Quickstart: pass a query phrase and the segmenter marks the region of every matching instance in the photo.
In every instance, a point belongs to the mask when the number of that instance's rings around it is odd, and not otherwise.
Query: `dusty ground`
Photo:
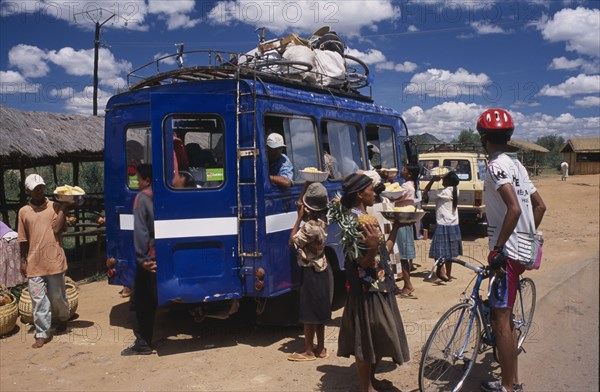
[[[287,354],[302,349],[303,338],[301,328],[257,326],[233,320],[224,321],[210,320],[201,324],[194,323],[189,317],[161,312],[157,327],[157,355],[141,357],[120,357],[119,353],[132,339],[126,301],[117,295],[118,288],[98,282],[80,286],[79,318],[70,324],[71,330],[67,335],[58,336],[41,350],[32,350],[33,335],[30,326],[19,324],[20,330],[0,341],[0,391],[54,390],[69,391],[141,390],[272,391],[356,390],[357,378],[353,360],[336,357],[336,342],[342,310],[335,311],[333,320],[326,328],[326,341],[331,357],[313,362],[295,363],[286,361]],[[535,182],[548,207],[542,227],[546,241],[542,269],[528,274],[536,281],[538,295],[535,327],[526,346],[528,352],[521,357],[521,375],[527,390],[562,391],[598,390],[598,336],[599,176],[573,176],[564,184],[557,175],[543,177]],[[380,376],[393,382],[395,390],[410,391],[418,388],[417,369],[421,348],[433,326],[443,311],[456,302],[472,277],[467,270],[457,267],[453,273],[459,278],[448,285],[436,286],[423,281],[431,262],[427,257],[428,243],[418,240],[420,256],[415,262],[419,267],[413,275],[418,298],[398,300],[409,339],[412,361],[398,368],[389,362],[383,362]],[[489,352],[480,356],[466,390],[475,390],[478,382],[499,370]],[[466,255],[481,258],[485,253],[486,239],[467,238],[464,244]]]

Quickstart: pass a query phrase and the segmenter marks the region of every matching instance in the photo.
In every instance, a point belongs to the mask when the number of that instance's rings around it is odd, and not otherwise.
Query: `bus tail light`
[[[254,287],[256,291],[262,291],[264,288],[264,284],[265,270],[261,267],[255,271],[255,282]]]

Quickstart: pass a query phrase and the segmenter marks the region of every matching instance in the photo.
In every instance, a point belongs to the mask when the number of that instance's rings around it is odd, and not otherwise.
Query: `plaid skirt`
[[[458,225],[450,226],[437,225],[432,240],[429,255],[429,257],[436,260],[442,257],[447,258],[455,257],[463,254],[462,242],[460,229]]]

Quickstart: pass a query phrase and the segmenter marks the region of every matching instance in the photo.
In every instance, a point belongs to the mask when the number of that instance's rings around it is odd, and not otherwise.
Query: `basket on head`
[[[17,302],[15,296],[9,292],[5,292],[2,296],[8,296],[11,301],[1,306],[0,307],[0,336],[7,334],[14,330],[17,320],[19,313],[17,306]]]
[[[33,324],[32,301],[27,287],[22,291],[18,306],[18,313],[20,314],[22,323],[29,324]],[[70,278],[66,277],[65,280],[66,291],[70,317],[74,315],[78,306],[78,298],[79,294],[76,285]]]

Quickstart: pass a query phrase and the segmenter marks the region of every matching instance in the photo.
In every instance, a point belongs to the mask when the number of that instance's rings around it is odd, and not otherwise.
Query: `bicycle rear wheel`
[[[517,332],[517,346],[520,353],[523,344],[531,328],[533,318],[535,309],[536,295],[536,289],[533,280],[529,278],[522,278],[519,283],[519,289],[516,295],[515,303],[513,307],[513,320],[515,328]]]
[[[419,367],[419,385],[420,391],[459,391],[475,363],[481,340],[481,320],[476,313],[473,318],[474,323],[470,323],[474,309],[471,304],[461,303],[451,308],[443,315],[435,326],[424,347]]]

